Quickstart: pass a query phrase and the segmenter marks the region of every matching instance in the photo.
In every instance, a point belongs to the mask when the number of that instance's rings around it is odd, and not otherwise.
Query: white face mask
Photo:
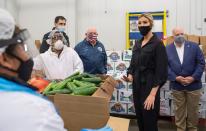
[[[62,50],[64,46],[63,42],[60,40],[59,40],[55,42],[54,45],[54,49],[58,50]]]

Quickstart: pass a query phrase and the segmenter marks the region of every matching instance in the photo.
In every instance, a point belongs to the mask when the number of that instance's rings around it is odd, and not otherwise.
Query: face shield
[[[7,48],[9,47],[13,47],[17,45],[15,44],[23,44],[24,50],[27,51],[28,49],[27,47],[28,41],[30,37],[30,35],[27,29],[24,29],[20,31],[17,35],[10,39],[6,40],[0,40],[0,48],[7,47]]]
[[[50,33],[49,38],[47,41],[47,43],[51,45],[55,42],[59,40],[61,40],[62,41],[64,45],[68,45],[68,44],[64,36],[61,32],[57,30],[54,30]]]

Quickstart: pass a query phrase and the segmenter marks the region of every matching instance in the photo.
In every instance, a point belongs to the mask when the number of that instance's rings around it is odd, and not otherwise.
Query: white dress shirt
[[[34,65],[33,69],[43,71],[43,72],[46,76],[47,79],[51,80],[60,79],[64,79],[69,76],[78,71],[83,72],[83,64],[79,56],[74,49],[70,47],[64,46],[64,48],[59,57],[58,56],[57,54],[51,51],[51,48],[47,51],[45,53],[41,54],[35,58],[34,59]]]
[[[176,46],[178,45],[174,42],[178,56],[181,64],[183,64],[184,54],[184,48],[185,44],[184,43],[180,46],[182,47]]]

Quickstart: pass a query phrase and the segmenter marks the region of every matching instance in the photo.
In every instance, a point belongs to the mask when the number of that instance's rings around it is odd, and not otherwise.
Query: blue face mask
[[[64,32],[65,30],[65,26],[58,26],[57,29],[59,32]]]
[[[179,36],[175,36],[174,39],[175,43],[179,44],[183,44],[185,41],[184,35],[177,35]]]

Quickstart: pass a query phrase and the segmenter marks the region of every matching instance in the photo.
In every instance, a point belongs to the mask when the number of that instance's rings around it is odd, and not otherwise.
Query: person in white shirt
[[[13,18],[10,13],[5,10],[0,8],[0,103],[1,107],[0,116],[0,131],[66,131],[63,121],[57,112],[54,106],[50,101],[46,100],[43,96],[36,92],[35,88],[26,83],[31,75],[33,65],[33,61],[28,55],[24,48],[25,41],[28,39],[28,33],[26,29],[22,30],[15,26],[15,22]]]
[[[49,36],[50,38],[48,42],[52,46],[50,46],[49,50],[44,53],[39,55],[35,58],[34,59],[34,68],[33,66],[34,75],[38,75],[39,76],[44,77],[49,80],[61,80],[66,78],[74,73],[78,71],[81,72],[83,72],[83,64],[81,60],[75,50],[70,47],[67,47],[65,44],[65,39],[62,33],[57,30],[53,30]]]

